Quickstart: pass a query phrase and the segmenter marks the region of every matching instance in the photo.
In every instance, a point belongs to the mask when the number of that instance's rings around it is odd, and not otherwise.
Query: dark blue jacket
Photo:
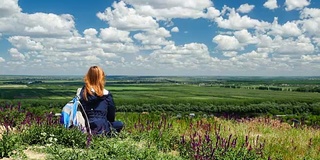
[[[96,133],[96,134],[107,133],[110,131],[110,122],[114,122],[115,120],[115,110],[116,110],[112,95],[109,91],[105,90],[104,89],[104,94],[101,98],[96,95],[91,95],[87,94],[87,95],[88,100],[86,101],[83,97],[83,95],[84,87],[80,93],[80,101],[88,117],[90,125],[90,129],[91,129],[93,134]]]

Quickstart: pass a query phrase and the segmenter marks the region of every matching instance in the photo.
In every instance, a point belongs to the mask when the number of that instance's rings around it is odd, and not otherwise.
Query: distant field
[[[291,78],[276,78],[250,77],[158,77],[141,77],[119,76],[112,76],[107,78],[106,87],[113,95],[117,105],[133,105],[154,104],[158,105],[165,104],[198,104],[205,105],[209,104],[218,105],[246,105],[254,103],[270,102],[281,103],[294,103],[301,102],[310,104],[320,102],[320,92],[299,92],[293,91],[294,88],[303,87],[319,87],[320,83],[319,78],[303,78],[299,77]],[[83,83],[82,77],[14,77],[0,77],[0,101],[23,101],[34,102],[36,106],[41,102],[53,104],[56,103],[64,103],[68,101],[75,95],[77,88],[82,87]],[[277,90],[265,90],[269,88],[277,88]],[[262,86],[264,90],[258,88]],[[61,104],[56,105],[61,107]]]
[[[308,101],[320,102],[320,93],[308,92],[294,92],[285,90],[283,91],[263,90],[240,88],[226,88],[219,85],[203,85],[183,83],[150,83],[116,84],[107,82],[106,87],[114,96],[115,100],[124,103],[128,102],[129,103],[136,100],[143,101],[161,103],[178,102],[206,101],[214,103],[221,103],[241,101],[241,102],[246,101],[250,102],[255,100],[260,101]],[[25,99],[36,98],[37,100],[56,99],[69,99],[74,96],[77,88],[82,87],[83,83],[78,80],[72,81],[74,80],[45,80],[44,83],[39,84],[19,85],[12,84],[0,85],[0,99]]]
[[[29,86],[25,85],[12,85],[8,84],[10,85],[0,85],[0,88],[26,88]]]
[[[306,93],[286,91],[255,90],[246,89],[240,88],[232,89],[234,88],[211,87],[192,85],[161,85],[163,86],[144,85],[140,87],[126,87],[125,85],[121,87],[108,87],[115,97],[121,99],[152,99],[157,100],[160,96],[164,100],[188,100],[196,99],[221,101],[221,100],[225,101],[232,100],[230,101],[245,100],[261,100],[266,101],[287,100],[291,101],[292,100],[305,101],[303,100],[312,101],[320,101],[320,93],[312,93],[306,92]]]
[[[107,86],[106,88],[111,91],[142,91],[151,90],[155,90],[154,86],[148,86],[150,87],[146,86],[145,87],[135,86],[128,86],[124,85],[126,86],[114,86],[116,87],[112,86]]]

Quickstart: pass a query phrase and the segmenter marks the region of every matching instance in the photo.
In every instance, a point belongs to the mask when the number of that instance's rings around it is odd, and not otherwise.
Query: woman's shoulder
[[[103,91],[103,95],[107,95],[111,94],[108,90],[104,89]]]
[[[104,95],[103,98],[104,96],[106,100],[109,101],[113,101],[113,97],[110,91],[109,91],[105,89],[104,91]]]

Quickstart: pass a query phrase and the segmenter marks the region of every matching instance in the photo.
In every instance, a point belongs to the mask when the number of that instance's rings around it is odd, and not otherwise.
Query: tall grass
[[[222,118],[211,116],[170,115],[163,113],[117,113],[117,119],[122,120],[125,124],[123,131],[112,136],[92,135],[87,135],[76,129],[65,129],[58,121],[59,117],[55,117],[50,113],[39,116],[23,111],[19,106],[1,106],[2,115],[0,121],[4,127],[1,133],[0,144],[0,158],[7,157],[15,157],[18,159],[22,157],[27,157],[23,151],[31,146],[43,146],[38,151],[46,155],[47,159],[141,159],[254,159],[282,159],[286,160],[319,159],[320,155],[320,130],[306,126],[292,126],[279,120],[268,117],[250,118]]]
[[[235,138],[238,144],[250,143],[252,148],[260,149],[264,152],[262,158],[281,159],[293,160],[296,159],[320,159],[320,129],[302,125],[295,126],[270,117],[247,118],[233,119],[229,119],[214,117],[208,117],[204,118],[200,117],[192,118],[187,115],[180,118],[172,117],[167,120],[171,127],[171,132],[183,136],[185,140],[190,139],[190,135],[196,135],[201,137],[204,139],[209,136],[216,138],[217,134],[227,140],[230,135],[233,141]],[[142,125],[145,124],[144,128],[148,128],[148,126],[153,125],[147,120],[154,119],[159,122],[159,116],[155,119],[153,114],[147,115],[143,114],[123,113],[118,115],[126,121],[128,130],[134,130],[133,128],[137,129],[137,125],[132,126],[137,120],[140,124],[140,130]]]

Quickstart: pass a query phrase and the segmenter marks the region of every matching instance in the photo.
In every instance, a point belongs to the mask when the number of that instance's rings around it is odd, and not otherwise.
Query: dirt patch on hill
[[[32,150],[28,149],[27,149],[25,150],[24,151],[25,155],[26,155],[28,160],[45,160],[47,155],[43,153],[36,152]]]
[[[31,160],[45,160],[47,155],[43,153],[41,153],[31,150],[33,149],[28,148],[23,151],[24,153],[27,157],[26,159]],[[6,129],[5,126],[1,125],[0,126],[0,139],[2,139],[2,135],[6,133]],[[12,158],[3,158],[0,160],[15,160]],[[10,128],[10,131],[14,131],[15,129]]]
[[[26,159],[29,160],[45,160],[47,155],[43,153],[40,153],[30,150],[31,149],[27,149],[23,151],[26,156]],[[3,158],[0,160],[14,160],[17,158]]]

